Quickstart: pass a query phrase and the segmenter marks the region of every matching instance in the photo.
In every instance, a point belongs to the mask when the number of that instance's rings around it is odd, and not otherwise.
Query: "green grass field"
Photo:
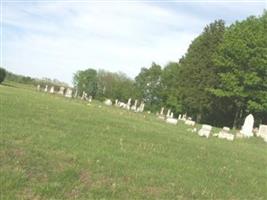
[[[31,87],[11,83],[4,85],[0,85],[0,133],[1,144],[0,151],[1,159],[0,163],[1,175],[1,199],[243,199],[267,199],[267,145],[262,140],[257,138],[236,140],[231,142],[214,138],[205,139],[200,137],[195,133],[187,132],[187,127],[180,122],[177,126],[167,124],[161,121],[151,114],[137,114],[113,107],[107,107],[99,102],[94,102],[90,105],[79,100],[71,100],[59,96],[37,92]]]

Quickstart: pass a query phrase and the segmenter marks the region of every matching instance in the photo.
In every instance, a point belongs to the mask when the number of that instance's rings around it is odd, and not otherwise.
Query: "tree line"
[[[248,113],[252,113],[256,119],[256,123],[267,123],[267,13],[265,10],[262,15],[257,17],[252,16],[242,21],[238,21],[227,27],[223,20],[217,20],[206,26],[201,34],[193,40],[184,56],[177,62],[171,62],[163,67],[155,63],[147,68],[142,68],[140,72],[133,80],[122,73],[114,73],[102,70],[97,71],[93,69],[89,69],[75,73],[73,81],[75,89],[76,87],[80,94],[85,91],[97,99],[109,98],[113,100],[117,99],[126,101],[129,98],[143,100],[146,104],[146,109],[155,112],[159,111],[162,106],[172,109],[175,114],[186,113],[198,122],[203,123],[208,123],[215,126],[221,126],[240,127],[244,118]]]

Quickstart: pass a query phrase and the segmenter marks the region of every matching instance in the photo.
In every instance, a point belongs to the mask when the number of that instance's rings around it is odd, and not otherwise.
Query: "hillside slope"
[[[267,199],[267,145],[261,140],[256,138],[239,140],[231,142],[214,138],[207,139],[198,137],[195,133],[187,132],[188,127],[180,123],[176,126],[167,124],[159,120],[152,114],[138,114],[112,107],[107,107],[98,102],[94,102],[90,105],[79,100],[71,100],[59,96],[42,93],[20,85],[0,85],[0,139],[1,143],[0,150],[1,159],[0,163],[1,171],[1,199],[144,199]]]

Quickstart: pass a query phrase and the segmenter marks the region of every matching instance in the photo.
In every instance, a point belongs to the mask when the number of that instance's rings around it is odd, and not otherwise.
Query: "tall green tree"
[[[175,62],[171,62],[166,65],[162,71],[161,79],[162,85],[162,94],[161,92],[162,98],[162,106],[169,108],[171,108],[172,111],[177,114],[182,112],[183,111],[182,109],[181,100],[179,92],[179,87],[180,69],[180,65]]]
[[[240,125],[240,120],[244,118],[249,112],[261,117],[267,116],[267,12],[265,11],[261,17],[250,17],[243,21],[235,23],[229,27],[225,34],[223,43],[221,43],[214,57],[214,61],[219,71],[219,84],[210,91],[217,97],[227,99],[231,106],[233,106],[235,111],[234,126],[236,127]]]
[[[161,92],[162,92],[161,75],[162,71],[161,66],[154,63],[152,63],[151,67],[147,69],[148,68],[142,68],[140,73],[136,76],[135,81],[135,85],[136,89],[138,92],[138,96],[142,99],[143,99],[146,104],[146,108],[155,111],[159,109],[162,103],[162,99]]]
[[[78,91],[78,94],[81,95],[83,91],[87,93],[87,94],[93,96],[94,98],[97,92],[97,71],[93,69],[85,69],[87,70],[79,71],[74,74],[73,82],[74,86]]]
[[[99,70],[98,73],[98,87],[97,98],[101,99],[105,98],[109,98],[114,99],[112,100],[118,99],[121,101],[125,101],[129,99],[130,98],[136,98],[133,79],[128,78],[126,74],[122,73],[118,73],[110,72],[103,70]]]
[[[182,101],[183,108],[190,115],[194,117],[199,121],[203,122],[205,121],[205,117],[208,113],[212,111],[211,106],[212,98],[207,89],[217,84],[217,80],[216,69],[213,62],[212,57],[215,51],[219,44],[223,42],[223,37],[225,30],[225,24],[221,19],[212,23],[205,28],[201,35],[196,38],[192,43],[189,48],[186,54],[180,61],[181,68],[180,72],[179,81],[179,88]]]

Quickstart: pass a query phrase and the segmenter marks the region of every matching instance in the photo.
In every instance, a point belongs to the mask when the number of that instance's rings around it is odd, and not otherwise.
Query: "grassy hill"
[[[55,95],[38,92],[27,86],[11,84],[0,86],[0,137],[1,199],[162,199],[267,199],[267,146],[262,140],[257,138],[237,140],[231,142],[214,138],[207,139],[201,138],[195,133],[187,132],[188,127],[180,122],[177,126],[167,124],[161,121],[151,114],[137,114],[113,107],[107,107],[98,102],[94,102],[90,105],[79,100],[68,99]]]

